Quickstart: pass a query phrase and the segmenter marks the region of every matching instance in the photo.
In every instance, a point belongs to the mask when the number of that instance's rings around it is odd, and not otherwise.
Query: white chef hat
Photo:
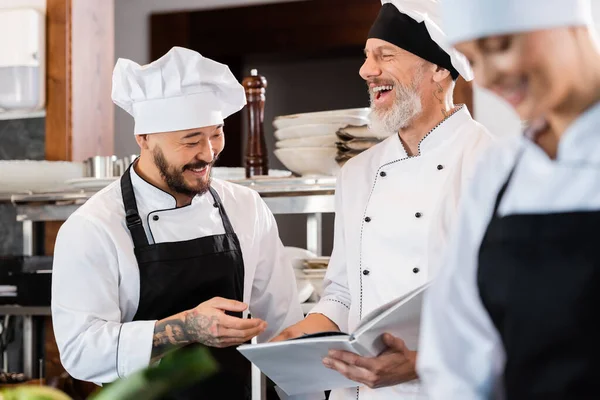
[[[204,57],[195,51],[179,47],[173,47],[167,54],[152,63],[142,66],[128,59],[118,59],[113,74],[112,100],[135,118],[134,134],[148,134],[184,130],[222,124],[225,118],[243,108],[246,103],[245,89],[236,79],[227,66]]]
[[[368,36],[385,40],[402,48],[426,60],[450,70],[454,79],[460,74],[465,80],[469,81],[473,79],[473,73],[467,60],[462,54],[453,49],[447,40],[444,32],[441,28],[441,13],[439,0],[382,0],[382,8]]]
[[[442,0],[443,25],[449,40],[452,44],[493,35],[498,35],[531,31],[570,26],[592,25],[590,0]]]

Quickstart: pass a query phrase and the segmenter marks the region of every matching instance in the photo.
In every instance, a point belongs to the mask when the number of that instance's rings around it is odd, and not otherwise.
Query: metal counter
[[[321,177],[317,178],[261,178],[245,180],[231,181],[233,183],[248,187],[258,192],[273,214],[307,214],[307,249],[318,255],[322,255],[322,213],[334,213],[334,204],[335,178],[331,177]],[[17,212],[17,220],[23,223],[23,243],[24,255],[33,255],[34,234],[33,223],[49,221],[64,221],[96,192],[82,191],[70,192],[17,194],[11,196],[10,201],[15,205]]]

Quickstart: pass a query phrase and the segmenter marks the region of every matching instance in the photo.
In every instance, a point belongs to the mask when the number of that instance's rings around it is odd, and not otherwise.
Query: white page
[[[368,325],[374,320],[383,316],[384,316],[384,313],[393,307],[403,302],[412,296],[417,292],[429,286],[431,281],[425,284],[414,289],[410,291],[402,296],[396,298],[378,307],[363,317],[355,329],[355,333],[357,333],[363,329],[368,329]]]
[[[238,346],[238,350],[256,366],[288,395],[318,392],[326,390],[359,386],[359,384],[348,379],[336,371],[326,368],[322,363],[322,359],[327,356],[329,349],[343,350],[355,353],[346,335],[306,339],[299,339],[280,342]]]
[[[238,350],[289,395],[293,395],[335,389],[359,386],[358,383],[348,380],[336,371],[329,369],[322,365],[322,360],[331,349],[348,351],[366,356],[377,356],[385,347],[381,339],[382,334],[388,332],[403,339],[411,350],[416,350],[418,342],[422,297],[424,290],[430,284],[426,284],[376,309],[363,320],[352,337],[345,334],[330,336],[300,338],[286,341],[239,346]]]
[[[357,347],[363,355],[375,356],[381,353],[385,348],[382,338],[383,333],[389,333],[402,339],[410,350],[416,350],[418,346],[423,298],[425,291],[429,286],[428,283],[412,291],[399,302],[390,307],[383,313],[370,321],[362,325],[353,336],[352,340],[359,343]]]

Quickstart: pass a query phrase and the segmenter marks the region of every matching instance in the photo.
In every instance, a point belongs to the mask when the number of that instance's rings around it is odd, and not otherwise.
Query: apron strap
[[[130,174],[130,170],[134,163],[132,163],[121,177],[120,182],[122,193],[123,203],[125,208],[127,229],[128,228],[131,234],[135,249],[149,245],[138,210]]]
[[[234,230],[221,201],[220,197],[214,188],[211,186],[209,190],[215,202],[214,204],[219,210],[219,211],[226,234],[233,234]]]
[[[496,216],[500,204],[503,198],[509,184],[519,163],[525,148],[521,148],[518,153],[513,166],[506,180],[502,186],[496,198],[493,212],[491,216]]]

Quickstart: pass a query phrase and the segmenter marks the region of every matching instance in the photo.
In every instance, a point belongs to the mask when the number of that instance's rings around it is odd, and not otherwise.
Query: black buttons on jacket
[[[381,177],[386,177],[387,175],[385,171],[381,171],[380,174]]]
[[[438,171],[439,170],[443,170],[444,168],[444,166],[440,164],[440,165],[437,166]]]
[[[418,212],[415,214],[416,219],[417,218],[421,218],[422,217],[422,213]]]
[[[367,276],[368,275],[370,274],[370,271],[368,270],[363,270],[363,275]]]
[[[368,217],[365,217],[364,221],[367,222],[367,223],[371,221],[371,218],[367,216]]]
[[[158,221],[159,220],[159,216],[157,215],[155,215],[152,217],[154,221]]]
[[[214,208],[219,208],[219,204],[215,202],[213,205]]]
[[[413,273],[415,273],[415,274],[419,272],[420,271],[419,268],[413,268]]]

